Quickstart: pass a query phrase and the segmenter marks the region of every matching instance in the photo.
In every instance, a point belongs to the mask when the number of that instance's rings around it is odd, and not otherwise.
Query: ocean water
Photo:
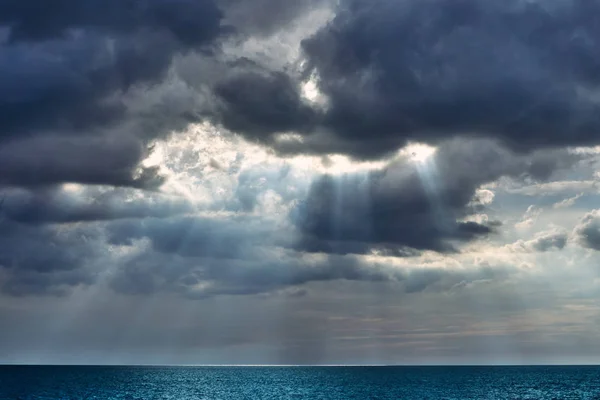
[[[94,367],[0,366],[0,399],[36,400],[41,399],[189,399],[345,399],[436,399],[600,399],[600,367],[575,366],[563,367]]]

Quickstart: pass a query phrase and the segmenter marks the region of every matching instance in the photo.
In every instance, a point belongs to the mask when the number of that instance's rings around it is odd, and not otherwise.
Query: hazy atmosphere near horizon
[[[600,2],[592,0],[165,0],[0,0],[0,364],[600,364]]]

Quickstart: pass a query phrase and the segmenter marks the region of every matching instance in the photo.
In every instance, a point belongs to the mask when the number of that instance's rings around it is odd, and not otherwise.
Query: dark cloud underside
[[[600,211],[595,210],[585,215],[575,229],[576,239],[581,246],[595,250],[600,250]]]
[[[343,153],[362,158],[377,158],[389,153],[411,141],[437,142],[456,135],[481,135],[500,139],[515,150],[526,151],[538,148],[599,143],[600,116],[596,92],[600,83],[599,28],[596,17],[600,12],[597,2],[582,0],[563,2],[526,2],[511,0],[497,3],[481,0],[371,1],[359,0],[342,0],[335,10],[336,14],[332,21],[301,44],[306,60],[306,76],[313,74],[321,91],[328,99],[326,108],[315,107],[309,116],[285,85],[272,79],[252,79],[252,91],[258,94],[256,98],[246,94],[250,86],[246,80],[239,79],[229,82],[223,97],[231,106],[227,111],[239,111],[237,123],[225,125],[253,138],[261,134],[265,143],[272,133],[294,130],[304,133],[304,140],[271,144],[283,153]],[[262,96],[276,88],[281,95]],[[257,102],[247,107],[250,97]],[[275,111],[285,111],[285,118]],[[229,113],[226,120],[235,120]]]
[[[581,158],[565,151],[564,146],[596,143],[600,119],[596,93],[600,79],[596,41],[600,34],[595,18],[600,9],[595,2],[578,0],[566,3],[466,0],[375,1],[341,0],[331,21],[301,42],[301,60],[284,60],[276,71],[247,50],[265,38],[272,40],[296,18],[330,2],[318,0],[292,2],[220,0],[60,0],[50,5],[36,0],[0,0],[0,187],[3,191],[1,261],[10,293],[41,292],[93,282],[92,265],[114,263],[114,247],[132,253],[115,264],[120,272],[111,284],[123,292],[153,292],[163,285],[195,290],[212,281],[202,294],[260,293],[319,280],[385,280],[381,272],[371,274],[362,263],[341,256],[379,251],[386,255],[413,256],[424,250],[456,253],[464,243],[491,235],[500,223],[481,223],[468,219],[485,207],[473,201],[481,185],[506,177],[534,182],[548,180],[556,170],[570,168]],[[227,200],[206,209],[237,213],[229,217],[198,217],[193,201],[162,200],[147,192],[142,200],[129,189],[158,189],[164,182],[157,169],[141,166],[155,140],[204,120],[285,154],[341,153],[357,158],[382,158],[411,141],[436,143],[436,156],[420,164],[401,157],[374,171],[336,176],[318,176],[306,192],[288,184],[289,165],[276,173],[231,166],[232,194]],[[313,104],[302,96],[301,82],[311,76],[326,99],[324,105]],[[567,238],[562,234],[538,238],[529,245],[539,251],[564,248]],[[268,220],[258,205],[269,191],[283,216],[277,225]],[[578,230],[585,246],[593,247],[593,224],[589,221]],[[325,258],[307,269],[292,259],[306,255]],[[63,189],[62,182],[101,186]],[[177,261],[173,270],[160,270],[171,258]],[[132,287],[139,276],[140,288]]]
[[[472,203],[480,186],[506,176],[522,179],[544,180],[549,178],[556,169],[569,168],[579,158],[564,152],[537,152],[529,157],[518,156],[493,142],[478,140],[468,142],[456,140],[442,144],[431,159],[421,164],[403,158],[383,169],[369,173],[350,174],[339,177],[325,176],[313,183],[306,200],[297,207],[293,214],[296,224],[305,235],[301,246],[310,251],[323,252],[364,253],[374,249],[394,251],[397,255],[412,254],[406,248],[447,252],[457,251],[454,243],[468,241],[490,234],[494,229],[494,224],[486,225],[474,222],[460,222],[477,211],[477,206]]]
[[[174,56],[186,51],[207,49],[221,33],[222,13],[211,0],[143,1],[78,1],[62,0],[51,5],[38,1],[2,0],[0,4],[0,27],[8,28],[6,40],[0,44],[0,145],[16,146],[22,157],[14,157],[2,166],[4,183],[15,185],[29,185],[68,182],[97,183],[132,186],[156,186],[154,182],[135,179],[137,165],[144,155],[149,132],[125,124],[130,118],[130,111],[122,99],[123,94],[136,85],[160,83]],[[34,163],[31,159],[42,148],[49,154]],[[166,129],[151,136],[164,137],[171,132]]]
[[[455,134],[483,134],[501,138],[514,148],[529,149],[540,147],[597,143],[600,124],[599,109],[593,93],[600,83],[599,26],[596,16],[600,11],[598,2],[583,0],[564,2],[532,2],[512,1],[494,2],[475,0],[378,1],[343,0],[334,21],[302,44],[311,66],[318,73],[320,89],[330,98],[331,105],[324,122],[343,140],[354,143],[353,154],[369,157],[386,152],[386,140],[393,139],[399,146],[407,140],[433,141]],[[380,142],[382,147],[366,146],[362,143]]]

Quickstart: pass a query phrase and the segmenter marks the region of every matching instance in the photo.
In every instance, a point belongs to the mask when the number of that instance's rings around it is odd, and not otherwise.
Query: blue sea
[[[45,399],[230,399],[322,399],[330,400],[346,399],[446,399],[600,399],[600,367],[575,366],[553,367],[109,367],[49,366],[0,366],[0,399],[40,400]]]

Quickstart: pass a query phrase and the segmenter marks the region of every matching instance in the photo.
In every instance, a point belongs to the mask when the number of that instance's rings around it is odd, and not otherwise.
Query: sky
[[[103,364],[600,364],[600,22],[600,3],[588,0],[60,0],[50,5],[41,0],[0,0],[0,363]]]

